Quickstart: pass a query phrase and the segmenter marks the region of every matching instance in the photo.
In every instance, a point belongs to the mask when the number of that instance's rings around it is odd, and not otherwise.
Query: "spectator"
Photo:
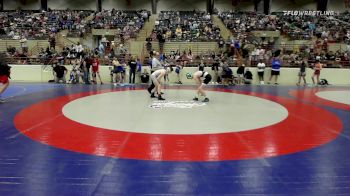
[[[152,50],[152,46],[151,39],[149,38],[147,38],[146,49],[149,54]]]
[[[259,63],[257,65],[257,70],[260,83],[262,86],[264,83],[264,73],[266,65],[265,64],[262,60],[259,60]]]
[[[56,39],[54,34],[51,34],[49,41],[50,45],[50,51],[51,49],[55,50],[56,43]]]
[[[136,62],[134,57],[132,57],[128,64],[129,64],[129,82],[130,84],[134,84],[135,82],[135,78],[137,66],[137,62]]]
[[[103,84],[99,71],[100,62],[99,61],[98,56],[96,55],[93,60],[92,69],[93,83],[96,84],[97,84],[97,80],[96,77],[98,76],[99,79],[101,84]]]
[[[278,56],[279,56],[279,52],[275,52],[278,53],[278,54],[274,55],[277,57],[273,57],[272,62],[271,74],[268,84],[270,84],[273,77],[275,78],[275,84],[278,85],[277,79],[278,81],[278,77],[280,74],[280,68],[282,64],[282,62],[279,58]]]
[[[307,85],[305,77],[306,77],[306,72],[307,64],[307,60],[306,62],[305,60],[301,62],[299,67],[299,71],[298,75],[299,77],[297,85],[299,86],[301,83],[301,78],[302,78],[304,82],[304,86],[306,86]]]
[[[240,84],[244,84],[244,80],[245,66],[244,64],[243,64],[239,66],[237,70],[237,83]]]
[[[66,83],[66,78],[67,70],[65,66],[61,65],[58,62],[54,67],[53,69],[55,77],[55,82],[58,83],[61,81],[64,83]]]
[[[141,75],[141,82],[144,83],[148,83],[149,81],[149,74],[145,68],[143,72]]]
[[[247,84],[252,84],[253,76],[250,70],[248,69],[250,68],[247,68],[244,74],[244,83]]]
[[[99,54],[101,58],[104,57],[105,53],[105,46],[103,42],[100,42],[99,47]]]
[[[27,54],[28,53],[28,49],[27,40],[24,35],[23,37],[22,35],[22,39],[20,41],[21,46],[22,50],[22,53]]]
[[[222,65],[222,77],[221,75],[222,80],[222,84],[227,85],[232,82],[233,77],[233,73],[229,66],[228,65],[226,60],[225,59]]]
[[[89,53],[85,58],[83,62],[83,66],[84,80],[85,84],[91,84],[90,79],[90,69],[93,63],[93,60],[91,56],[90,55]]]

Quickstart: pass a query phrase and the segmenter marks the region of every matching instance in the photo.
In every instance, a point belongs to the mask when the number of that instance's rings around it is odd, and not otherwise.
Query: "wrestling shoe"
[[[200,100],[196,97],[192,99],[194,100],[192,101],[198,101]]]
[[[210,99],[206,98],[201,102],[209,102],[209,100]]]

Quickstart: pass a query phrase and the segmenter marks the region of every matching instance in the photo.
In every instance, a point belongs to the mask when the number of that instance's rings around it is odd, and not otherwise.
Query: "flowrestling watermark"
[[[192,101],[154,101],[149,107],[154,109],[171,108],[189,109],[191,108],[205,106],[206,104],[207,103]]]
[[[283,11],[283,15],[286,16],[332,16],[337,15],[338,12],[332,11]]]

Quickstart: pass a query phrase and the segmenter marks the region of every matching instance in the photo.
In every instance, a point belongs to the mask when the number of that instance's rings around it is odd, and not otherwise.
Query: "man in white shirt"
[[[160,56],[159,52],[155,52],[154,54],[153,52],[152,65],[152,71],[155,71],[159,69],[163,68],[163,66],[159,60],[159,56]]]
[[[152,61],[151,74],[156,71],[159,70],[164,69],[164,68],[160,61],[159,60],[159,55],[161,55],[157,52],[153,52],[152,54],[153,56]],[[154,92],[156,85],[155,85],[153,80],[152,79],[151,86],[147,89],[149,93],[150,93],[152,98],[155,97]]]

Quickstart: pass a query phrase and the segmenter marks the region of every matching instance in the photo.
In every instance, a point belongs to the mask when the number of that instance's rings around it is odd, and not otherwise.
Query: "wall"
[[[52,9],[67,9],[67,8],[75,10],[95,10],[96,8],[96,1],[94,0],[48,0],[48,7]]]
[[[271,3],[271,12],[290,10],[315,10],[317,9],[317,5],[315,1],[313,0],[272,0]],[[296,3],[293,3],[294,2]]]
[[[159,0],[158,7],[158,11],[165,10],[191,10],[195,9],[206,10],[206,0],[180,0],[176,1],[172,0]],[[294,4],[292,0],[272,0],[271,11],[296,10],[304,10],[308,9],[312,10],[316,10],[317,6],[314,0],[294,0]],[[71,8],[69,9],[88,10],[96,10],[96,0],[48,0],[48,6],[52,9],[64,9]],[[103,0],[103,9],[110,9],[114,8],[119,9],[144,9],[151,10],[151,0],[131,0],[131,4],[127,6],[126,0]],[[4,0],[4,10],[13,10],[21,7],[22,9],[31,10],[39,9],[40,7],[39,0]],[[219,10],[230,10],[237,9],[246,11],[250,11],[254,10],[254,6],[252,2],[246,1],[241,3],[234,7],[231,0],[215,0],[215,7]],[[345,7],[344,0],[329,0],[328,10],[339,11],[344,11],[349,9]]]
[[[26,0],[24,1],[20,0],[4,0],[4,10],[15,10],[19,8],[23,9],[24,10],[36,10],[40,9],[40,7],[39,0]]]
[[[350,9],[348,8],[346,8],[345,3],[346,0],[329,0],[328,3],[328,10],[334,11],[338,11],[342,12],[347,10],[349,11]]]
[[[219,11],[226,11],[238,9],[238,10],[247,11],[254,11],[254,6],[253,1],[242,2],[235,6],[232,5],[232,1],[228,0],[215,0],[214,7]]]
[[[43,71],[42,65],[12,65],[12,81],[33,82],[46,82],[51,79],[53,79],[52,70]],[[336,69],[328,68],[321,71],[321,78],[326,78],[330,84],[335,85],[350,85],[350,78],[348,77],[350,74],[350,69]],[[297,68],[281,68],[281,74],[278,80],[279,84],[284,85],[295,85],[297,81],[298,77],[297,77],[299,69]],[[187,67],[182,70],[181,74],[182,82],[185,84],[194,84],[193,80],[188,80],[185,76],[186,73],[193,73],[198,69],[194,67]],[[103,82],[108,83],[110,82],[110,73],[109,66],[101,66],[100,71]],[[249,68],[253,74],[254,84],[258,84],[256,68]],[[308,83],[312,83],[311,78],[313,71],[314,70],[308,69],[306,78]],[[170,83],[174,83],[176,80],[176,74],[174,73],[169,74]],[[270,70],[268,67],[265,73],[265,82],[269,79],[270,74]],[[212,74],[211,68],[207,67],[206,70]],[[237,67],[233,68],[233,73],[236,73]],[[71,70],[72,66],[66,66],[68,70]],[[144,67],[144,69],[148,69],[148,67]],[[67,75],[67,80],[69,77]]]
[[[182,11],[190,11],[195,9],[197,10],[201,10],[205,11],[206,9],[206,1],[200,0],[159,0],[158,3],[157,11],[167,10]]]
[[[128,5],[126,0],[117,0],[119,1],[113,0],[103,0],[102,3],[102,8],[105,9],[112,9],[112,8],[124,10],[136,10],[145,9],[151,11],[151,0],[130,0],[131,3],[129,4]]]

